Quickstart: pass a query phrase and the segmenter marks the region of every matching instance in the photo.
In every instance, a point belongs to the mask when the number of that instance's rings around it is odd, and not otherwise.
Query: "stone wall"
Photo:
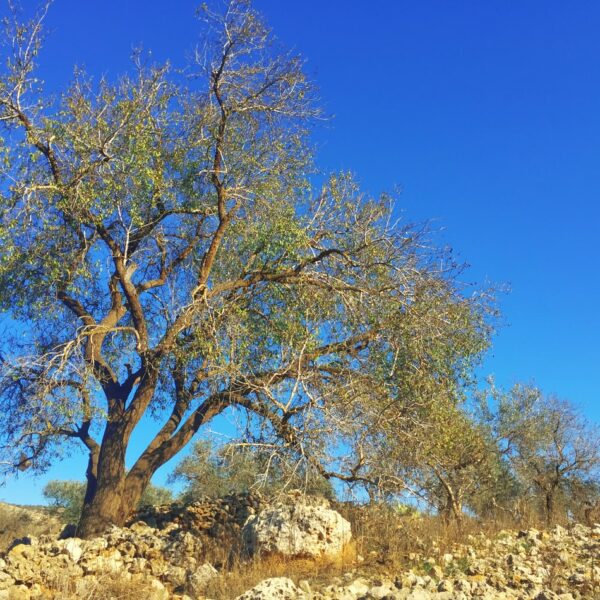
[[[250,516],[254,515],[262,509],[266,502],[261,493],[240,493],[228,495],[220,498],[203,497],[190,504],[176,504],[152,507],[148,507],[136,513],[129,524],[141,521],[152,527],[161,530],[174,524],[183,530],[196,535],[204,535],[219,538],[238,534]]]

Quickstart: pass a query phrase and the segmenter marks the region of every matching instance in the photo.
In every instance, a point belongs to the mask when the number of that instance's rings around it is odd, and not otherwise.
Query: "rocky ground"
[[[0,560],[0,600],[27,600],[53,598],[86,598],[90,600],[114,598],[143,598],[147,600],[197,600],[215,596],[211,590],[220,589],[219,597],[243,600],[396,600],[465,600],[470,598],[505,599],[600,599],[600,527],[571,526],[567,529],[558,526],[549,531],[503,531],[492,538],[477,534],[443,554],[412,554],[404,568],[379,570],[352,550],[350,524],[324,500],[297,496],[268,504],[258,496],[241,495],[184,506],[148,510],[126,528],[113,528],[107,535],[91,540],[59,539],[54,535],[30,536],[15,541]],[[275,555],[283,558],[283,573],[292,574],[295,560],[313,565],[344,552],[352,558],[330,574],[292,579],[284,577],[266,578],[243,594],[227,590],[227,582],[234,580],[232,561],[207,562],[207,548],[228,543],[242,561],[257,563]]]
[[[327,585],[315,587],[305,580],[296,584],[289,579],[277,578],[265,580],[237,600],[256,600],[275,598],[294,600],[466,600],[472,598],[514,600],[549,600],[600,599],[600,525],[593,528],[576,525],[568,529],[557,526],[550,531],[527,530],[518,532],[504,531],[492,540],[482,536],[473,537],[468,545],[457,545],[454,552],[443,555],[442,561],[424,557],[414,557],[414,568],[393,576],[372,576],[358,568],[339,577]]]

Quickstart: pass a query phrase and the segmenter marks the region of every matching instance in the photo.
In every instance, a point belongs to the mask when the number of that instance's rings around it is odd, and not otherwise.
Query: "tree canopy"
[[[302,59],[283,50],[246,0],[231,0],[224,15],[202,7],[203,41],[184,70],[149,63],[137,53],[130,72],[119,78],[96,79],[76,70],[71,86],[56,98],[46,94],[35,72],[42,45],[44,9],[28,23],[8,19],[0,75],[1,166],[0,225],[0,308],[15,320],[19,332],[3,351],[0,396],[3,413],[1,460],[4,467],[43,470],[63,452],[81,443],[89,455],[88,482],[79,534],[85,537],[126,519],[156,470],[179,452],[203,426],[225,410],[236,414],[246,438],[287,448],[328,476],[356,482],[369,477],[388,431],[403,427],[432,396],[459,394],[489,341],[491,309],[488,294],[464,287],[448,250],[436,248],[424,227],[400,220],[394,197],[366,195],[348,173],[321,176],[314,165],[309,131],[320,114],[314,86],[303,72]],[[160,430],[127,470],[125,456],[132,433],[146,414],[160,419]]]

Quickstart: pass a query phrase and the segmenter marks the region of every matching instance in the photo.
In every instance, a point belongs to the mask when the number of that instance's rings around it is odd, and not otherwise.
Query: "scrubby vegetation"
[[[88,542],[76,541],[70,547],[66,541],[45,546],[49,561],[36,576],[54,596],[67,599],[85,596],[93,599],[134,598],[136,594],[149,593],[151,598],[167,598],[165,587],[178,599],[185,589],[191,596],[230,600],[268,578],[284,577],[297,583],[304,581],[316,598],[361,598],[367,588],[379,592],[387,588],[393,598],[403,598],[412,590],[425,598],[436,598],[438,588],[461,591],[466,599],[492,593],[502,597],[534,598],[541,589],[545,594],[571,592],[573,598],[593,598],[599,590],[594,558],[600,548],[600,530],[570,523],[566,529],[559,526],[544,530],[533,527],[540,520],[513,522],[482,522],[466,516],[461,523],[447,522],[442,516],[428,515],[387,504],[357,505],[353,503],[339,503],[335,506],[351,523],[354,537],[341,553],[327,557],[308,558],[273,555],[249,557],[243,550],[239,533],[233,522],[210,510],[211,501],[191,507],[187,519],[178,521],[175,529],[164,523],[156,530],[141,522],[133,525],[132,529],[114,530],[109,536]],[[131,579],[121,564],[126,550],[153,557],[152,573],[162,574],[163,585],[139,572]],[[35,541],[33,546],[19,546],[9,553],[9,560],[15,567],[24,560],[23,573],[37,563],[39,551]],[[207,573],[205,565],[210,564],[208,576],[196,581],[179,579],[178,565],[188,564],[192,557],[198,573]],[[88,544],[81,562],[86,576],[74,577],[73,565],[68,567],[67,556],[78,560],[80,544]],[[184,541],[191,530],[196,530],[194,548]],[[104,560],[105,568],[115,570],[117,562],[122,566],[111,574],[93,563]],[[232,496],[219,501],[232,508],[239,499]],[[166,570],[164,561],[170,555],[174,566]],[[209,526],[215,519],[225,525],[222,529]],[[166,541],[163,558],[155,552]],[[34,527],[28,533],[43,533]],[[302,501],[297,495],[293,502]]]

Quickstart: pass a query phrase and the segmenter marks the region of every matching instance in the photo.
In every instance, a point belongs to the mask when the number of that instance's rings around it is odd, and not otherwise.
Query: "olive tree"
[[[429,499],[446,520],[462,521],[465,506],[473,506],[475,497],[485,492],[493,484],[498,471],[498,455],[493,443],[485,430],[478,424],[460,407],[450,404],[439,403],[432,411],[433,417],[430,421],[430,427],[425,429],[427,437],[422,443],[417,445],[414,452],[414,461],[417,480]]]
[[[493,425],[494,434],[522,487],[540,500],[543,514],[548,524],[557,517],[557,504],[560,497],[577,496],[575,492],[581,481],[597,481],[600,474],[600,431],[585,420],[575,406],[568,401],[545,395],[536,386],[517,384],[507,393],[492,386],[489,393],[488,418]]]
[[[380,460],[385,466],[390,492],[411,494],[432,507],[447,521],[461,522],[466,508],[473,510],[481,497],[493,488],[500,471],[500,457],[488,427],[475,420],[455,393],[448,392],[440,397],[434,395],[421,402],[413,405],[413,413],[409,420],[404,413],[405,423],[386,434],[386,444],[381,453]]]
[[[402,404],[419,390],[459,376],[484,346],[489,332],[485,295],[464,292],[447,252],[435,250],[423,229],[397,220],[391,197],[370,198],[346,174],[316,177],[309,136],[311,125],[320,113],[300,59],[282,50],[251,6],[243,0],[231,0],[223,15],[202,8],[203,40],[185,70],[148,64],[137,54],[130,72],[119,78],[95,80],[78,71],[68,89],[56,97],[45,94],[35,69],[42,43],[44,10],[28,23],[7,19],[0,78],[1,167],[0,210],[0,309],[9,313],[17,334],[3,346],[0,399],[3,411],[1,464],[9,468],[42,470],[80,443],[88,454],[87,484],[78,536],[87,537],[124,522],[138,503],[155,470],[177,455],[200,429],[225,410],[260,438],[278,442],[329,476],[358,480],[368,471],[370,448],[379,443],[377,429],[384,414],[402,423]],[[133,431],[147,415],[160,422],[143,451],[126,466],[126,454]]]
[[[258,491],[271,495],[290,489],[299,489],[309,494],[333,497],[333,486],[315,469],[293,456],[286,456],[272,447],[256,446],[250,444],[228,443],[217,447],[209,440],[200,440],[194,444],[191,452],[179,463],[171,476],[172,481],[184,482],[183,501],[193,501],[204,496],[222,496],[226,494]]]

